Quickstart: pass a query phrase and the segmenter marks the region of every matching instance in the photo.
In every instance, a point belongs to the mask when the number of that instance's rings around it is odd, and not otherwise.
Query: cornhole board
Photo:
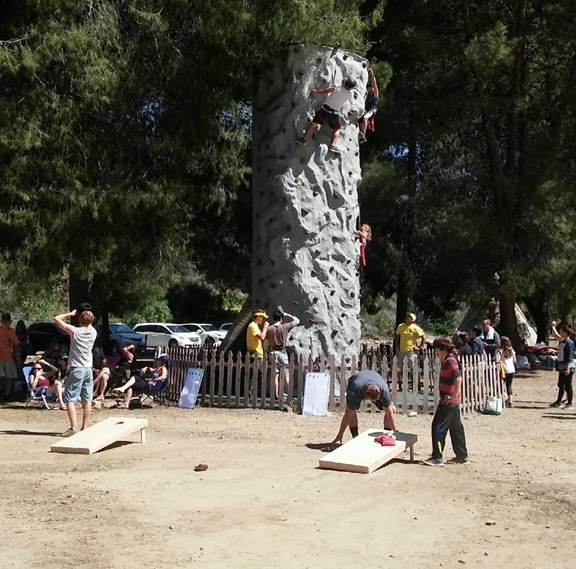
[[[320,468],[361,473],[370,473],[379,468],[402,453],[408,448],[410,452],[410,461],[414,461],[413,445],[417,442],[417,435],[406,433],[396,432],[396,446],[383,446],[375,441],[376,437],[386,432],[381,429],[369,429],[323,457],[319,462]]]
[[[87,429],[53,444],[50,448],[52,452],[80,454],[92,454],[113,443],[124,438],[133,433],[140,431],[141,439],[141,443],[145,443],[145,430],[148,425],[148,420],[144,419],[113,417],[98,423]]]

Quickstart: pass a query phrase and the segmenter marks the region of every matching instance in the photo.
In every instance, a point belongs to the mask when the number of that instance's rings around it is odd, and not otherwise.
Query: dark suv
[[[63,346],[69,346],[70,342],[70,338],[69,334],[60,329],[54,322],[39,322],[31,324],[28,328],[29,341],[32,347],[33,353],[47,349],[51,341],[57,341]]]

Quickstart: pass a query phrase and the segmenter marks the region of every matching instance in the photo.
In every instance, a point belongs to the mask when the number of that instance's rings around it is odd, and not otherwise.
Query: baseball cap
[[[161,354],[157,359],[162,362],[166,365],[169,365],[170,361],[170,359],[168,355],[164,354]]]
[[[92,307],[90,303],[85,302],[78,304],[78,310],[77,308],[78,313],[80,313],[84,311],[92,311]]]
[[[262,316],[265,318],[269,318],[269,317],[266,312],[262,310],[257,310],[253,315],[254,317],[258,316]]]

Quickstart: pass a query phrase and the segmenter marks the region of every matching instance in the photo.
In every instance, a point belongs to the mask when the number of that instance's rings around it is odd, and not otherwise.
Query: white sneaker
[[[571,404],[567,404],[563,406],[563,409],[566,410],[573,410],[573,406]]]

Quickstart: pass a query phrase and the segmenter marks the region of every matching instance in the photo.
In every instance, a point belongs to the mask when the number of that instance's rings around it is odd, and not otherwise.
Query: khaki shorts
[[[398,368],[400,371],[403,367],[403,363],[406,358],[408,361],[408,369],[412,369],[416,365],[417,359],[417,353],[413,351],[408,352],[398,352]]]

